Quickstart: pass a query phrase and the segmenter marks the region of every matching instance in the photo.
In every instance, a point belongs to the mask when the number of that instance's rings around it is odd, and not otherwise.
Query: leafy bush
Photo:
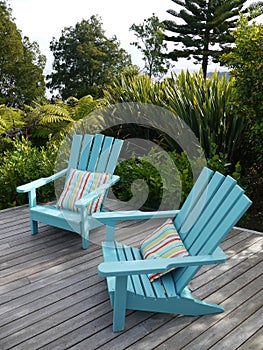
[[[228,54],[222,56],[223,63],[230,68],[230,75],[234,77],[235,96],[236,104],[240,115],[245,115],[245,125],[242,137],[242,142],[237,150],[236,157],[241,160],[242,165],[246,170],[246,175],[250,176],[252,172],[262,177],[263,169],[263,155],[262,151],[263,145],[263,123],[262,119],[263,111],[263,95],[262,91],[263,83],[263,66],[262,62],[263,48],[263,24],[253,21],[249,21],[245,15],[241,15],[237,27],[232,33],[235,40],[235,45]],[[254,15],[257,17],[257,11]]]
[[[122,161],[117,167],[115,173],[120,176],[120,181],[114,186],[113,191],[116,197],[120,200],[125,201],[129,201],[136,206],[136,203],[132,203],[132,198],[134,193],[145,194],[145,189],[141,183],[135,180],[141,179],[147,184],[149,193],[147,199],[140,209],[159,209],[162,204],[161,210],[174,209],[174,205],[180,206],[185,200],[193,186],[193,176],[190,163],[185,152],[179,153],[175,151],[169,153],[170,160],[157,153],[153,153],[141,158],[137,158],[133,157],[128,160]],[[241,170],[239,162],[234,167],[227,163],[227,155],[221,152],[217,153],[217,146],[213,145],[211,158],[207,160],[207,166],[215,171],[219,171],[224,174],[231,174],[237,181],[240,177]],[[170,159],[174,162],[174,167],[171,167]],[[196,159],[196,166],[198,166],[198,159]],[[167,180],[168,178],[168,183],[162,183]],[[156,169],[161,169],[161,173]],[[135,184],[133,189],[131,188]]]
[[[27,194],[20,194],[16,192],[16,187],[42,177],[50,176],[53,172],[54,166],[58,149],[58,145],[50,140],[47,142],[46,147],[41,147],[39,148],[33,147],[31,142],[23,138],[22,140],[16,139],[14,141],[13,149],[5,151],[0,166],[0,209],[2,209],[13,206],[28,203]],[[48,201],[54,198],[54,189],[51,183],[37,190],[38,198],[40,202]]]

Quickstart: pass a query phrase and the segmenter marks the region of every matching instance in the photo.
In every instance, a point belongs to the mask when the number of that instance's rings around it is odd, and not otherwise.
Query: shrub
[[[231,51],[227,54],[222,56],[223,63],[230,68],[230,75],[234,77],[235,96],[236,104],[240,115],[245,115],[245,125],[242,137],[242,142],[237,150],[236,157],[241,160],[241,164],[246,171],[246,175],[249,176],[253,173],[262,177],[263,169],[263,157],[262,153],[263,141],[263,123],[262,119],[263,111],[263,65],[262,61],[263,49],[263,24],[248,20],[246,16],[241,15],[237,27],[232,33],[235,40],[235,44]],[[256,11],[255,17],[258,15]]]
[[[178,153],[174,151],[168,153],[170,158],[169,160],[158,153],[151,153],[147,156],[140,158],[133,157],[127,160],[122,161],[117,167],[115,173],[120,176],[120,181],[114,186],[113,191],[116,197],[120,200],[125,201],[129,201],[136,206],[136,203],[132,202],[132,198],[135,191],[140,194],[145,193],[145,189],[141,183],[135,181],[139,179],[142,180],[147,184],[149,193],[146,201],[141,207],[141,209],[160,209],[160,204],[162,210],[174,209],[175,206],[179,207],[185,200],[193,186],[193,176],[190,163],[185,152]],[[217,153],[217,146],[213,145],[211,158],[207,160],[207,166],[215,171],[219,171],[223,174],[231,174],[237,181],[240,177],[241,170],[239,162],[234,167],[227,163],[227,155],[221,152]],[[171,168],[171,159],[175,166]],[[196,166],[198,166],[198,159],[196,159]],[[132,191],[132,184],[136,184],[135,185]],[[161,173],[156,169],[161,169]],[[168,183],[164,183],[168,179]]]
[[[0,167],[0,209],[2,209],[13,206],[28,203],[27,194],[20,194],[16,192],[16,187],[42,177],[50,176],[53,172],[58,149],[58,145],[50,140],[47,142],[46,147],[41,147],[39,148],[33,147],[30,141],[22,138],[22,140],[16,139],[14,141],[13,149],[8,150],[4,153]],[[38,198],[40,202],[48,201],[54,198],[54,189],[51,183],[38,189]]]

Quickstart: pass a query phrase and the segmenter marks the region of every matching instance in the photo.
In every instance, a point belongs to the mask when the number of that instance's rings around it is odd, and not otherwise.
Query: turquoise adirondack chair
[[[198,315],[218,313],[225,311],[221,306],[195,299],[192,295],[187,285],[192,278],[203,265],[221,263],[227,259],[219,246],[220,243],[252,203],[244,192],[230,176],[224,176],[218,172],[214,172],[204,167],[185,202],[180,210],[154,212],[142,212],[138,211],[107,213],[96,213],[92,216],[106,225],[106,241],[102,245],[104,260],[98,267],[99,274],[107,279],[108,290],[113,308],[113,331],[123,330],[125,325],[125,313],[127,309],[188,315]],[[144,259],[142,255],[142,250],[136,247],[127,246],[114,240],[114,228],[116,221],[156,218],[168,218],[173,218],[171,221],[172,225],[177,231],[189,255],[184,257]],[[149,274],[166,273],[153,281],[149,281]]]
[[[91,213],[96,210],[91,206],[95,203],[98,204],[97,209],[102,209],[103,202],[110,187],[119,180],[119,176],[113,175],[116,166],[123,142],[122,140],[116,139],[101,134],[91,135],[88,134],[84,135],[74,135],[72,141],[68,163],[65,169],[47,178],[41,178],[30,183],[17,187],[17,192],[24,193],[28,192],[30,213],[30,223],[32,235],[38,233],[38,221],[43,223],[80,234],[82,238],[82,246],[85,250],[89,244],[89,231],[99,226],[99,222],[93,219]],[[57,202],[50,205],[38,205],[36,198],[36,189],[60,178],[65,176],[65,183],[69,182],[73,179],[80,182],[80,175],[85,177],[87,183],[88,183],[86,171],[92,173],[94,182],[89,188],[94,191],[89,192],[86,186],[86,194],[74,203],[74,209],[64,205],[58,206]],[[100,186],[96,188],[96,184],[100,184],[99,180],[95,183],[94,172],[97,180],[99,175],[108,174],[103,178],[106,183],[102,182]],[[70,192],[64,192],[67,196]],[[68,197],[68,203],[70,203],[70,198]],[[75,173],[70,170],[74,169]],[[78,178],[73,176],[79,176]]]

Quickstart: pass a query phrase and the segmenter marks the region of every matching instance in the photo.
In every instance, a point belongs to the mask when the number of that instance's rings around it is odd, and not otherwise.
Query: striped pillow
[[[90,193],[103,184],[104,184],[110,179],[111,175],[106,173],[98,173],[78,170],[76,169],[71,169],[69,175],[66,180],[64,188],[59,198],[57,203],[57,207],[77,212],[81,210],[75,206],[76,201],[82,198],[86,194]],[[104,194],[96,200],[89,204],[87,208],[89,215],[100,210],[104,198]]]
[[[171,219],[169,219],[157,229],[149,236],[142,242],[140,250],[142,255],[144,259],[167,258],[174,258],[178,256],[183,257],[189,255]],[[156,273],[148,275],[151,282],[169,272],[175,268],[173,268],[161,273]]]

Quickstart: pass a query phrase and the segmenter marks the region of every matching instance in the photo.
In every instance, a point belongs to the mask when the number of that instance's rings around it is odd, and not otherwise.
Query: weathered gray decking
[[[126,331],[118,333],[112,333],[112,312],[107,293],[105,280],[97,275],[97,266],[102,260],[99,242],[104,238],[104,227],[94,230],[91,237],[94,242],[87,251],[82,250],[80,237],[72,233],[66,233],[61,230],[42,225],[37,236],[30,236],[27,206],[0,211],[0,349],[52,349],[75,349],[79,350],[106,349],[114,350],[129,349],[169,349],[173,350],[186,349],[263,350],[263,308],[262,277],[263,265],[262,250],[263,236],[235,228],[221,245],[229,258],[225,264],[203,268],[191,283],[191,288],[196,297],[218,303],[226,308],[223,314],[195,317],[127,311]],[[117,238],[128,243],[138,243],[150,229],[160,223],[150,221],[143,222],[128,222],[119,224],[117,228]]]

